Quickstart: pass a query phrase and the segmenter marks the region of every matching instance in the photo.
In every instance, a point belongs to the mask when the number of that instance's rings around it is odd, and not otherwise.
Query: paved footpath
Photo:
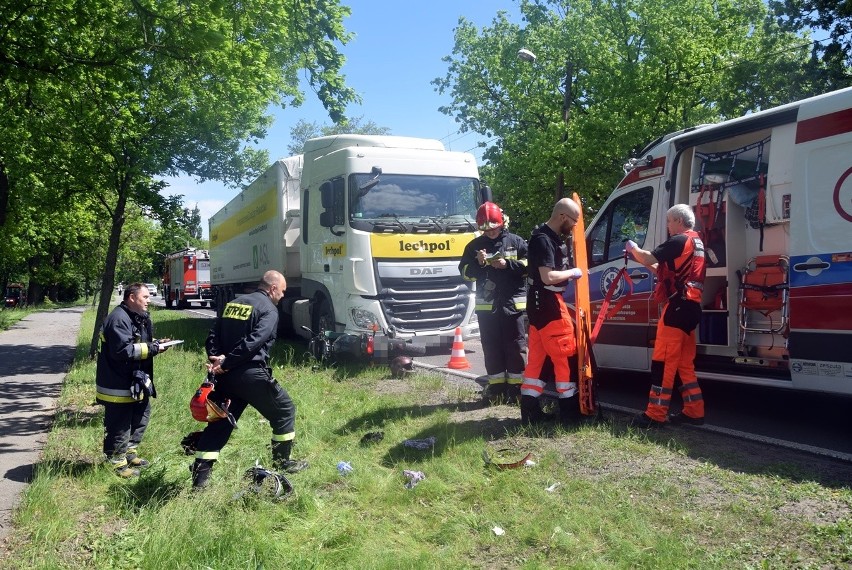
[[[0,476],[0,550],[11,529],[11,516],[30,480],[35,466],[39,461],[56,409],[56,401],[66,374],[74,357],[84,306],[30,314],[6,331],[0,332]]]

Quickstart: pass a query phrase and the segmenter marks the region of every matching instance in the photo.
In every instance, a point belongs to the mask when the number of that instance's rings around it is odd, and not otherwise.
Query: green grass
[[[189,569],[326,568],[625,568],[671,569],[692,568],[842,568],[852,566],[852,492],[847,484],[826,478],[809,462],[753,461],[740,442],[728,440],[729,449],[710,448],[699,432],[683,430],[647,435],[626,430],[617,423],[583,427],[575,432],[519,429],[519,421],[482,410],[472,389],[447,386],[441,377],[420,373],[404,380],[391,380],[385,367],[315,369],[304,357],[304,346],[278,341],[273,358],[275,375],[298,405],[296,455],[312,462],[309,470],[291,477],[296,494],[283,501],[241,492],[247,488],[242,473],[257,461],[269,463],[270,426],[250,408],[215,466],[210,488],[202,493],[191,492],[187,458],[177,445],[183,435],[202,426],[189,415],[188,400],[204,376],[203,340],[211,323],[176,311],[155,310],[157,336],[186,339],[185,344],[157,357],[155,363],[158,394],[142,451],[154,463],[137,481],[119,481],[100,461],[101,409],[93,404],[94,364],[86,359],[93,314],[85,314],[75,363],[68,375],[53,428],[35,478],[15,516],[15,528],[0,566],[11,568],[185,568]],[[499,471],[483,465],[482,451],[510,448],[513,459],[531,450],[536,465],[523,469]],[[420,452],[401,445],[406,438],[437,437],[435,449]],[[404,488],[403,468],[423,471],[427,478],[411,490]],[[379,430],[385,433],[383,441],[366,447],[359,442],[366,432]],[[343,459],[355,468],[349,476],[340,476],[335,467]]]
[[[0,308],[0,331],[7,330],[13,325],[30,314],[38,310],[31,307],[25,307],[21,308]]]

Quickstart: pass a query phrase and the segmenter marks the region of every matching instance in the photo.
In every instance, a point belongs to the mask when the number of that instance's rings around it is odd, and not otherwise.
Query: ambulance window
[[[645,187],[619,197],[609,204],[603,215],[599,217],[595,225],[589,233],[588,240],[590,255],[590,267],[615,260],[623,257],[624,242],[628,239],[635,241],[641,248],[644,244],[647,234],[653,195],[653,187]]]

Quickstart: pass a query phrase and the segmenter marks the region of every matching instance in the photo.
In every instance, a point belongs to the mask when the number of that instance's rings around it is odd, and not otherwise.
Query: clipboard
[[[160,348],[164,348],[173,346],[178,345],[184,343],[184,340],[171,340],[169,341],[160,343],[159,346]]]

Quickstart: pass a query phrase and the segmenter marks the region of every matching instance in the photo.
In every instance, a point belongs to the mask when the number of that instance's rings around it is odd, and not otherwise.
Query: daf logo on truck
[[[443,267],[424,267],[422,268],[411,268],[409,273],[413,276],[430,275],[437,275],[443,273]]]
[[[438,242],[428,243],[423,240],[416,242],[406,242],[402,240],[399,241],[399,247],[401,252],[417,251],[421,251],[425,253],[433,254],[437,251],[450,251],[450,241],[449,239],[443,242]]]

